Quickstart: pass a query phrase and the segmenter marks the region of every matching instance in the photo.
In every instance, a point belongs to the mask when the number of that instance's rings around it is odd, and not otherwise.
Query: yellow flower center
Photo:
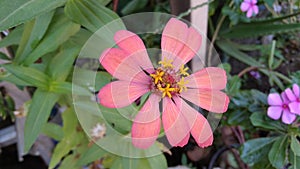
[[[185,80],[185,77],[189,76],[188,69],[188,68],[183,65],[182,65],[178,71],[174,70],[173,60],[169,60],[165,59],[164,60],[159,62],[161,66],[156,69],[151,75],[150,73],[150,77],[152,77],[153,84],[152,87],[152,91],[159,93],[161,93],[163,99],[166,96],[170,98],[175,95],[179,95],[182,91],[186,91],[187,89],[186,85],[189,82]]]

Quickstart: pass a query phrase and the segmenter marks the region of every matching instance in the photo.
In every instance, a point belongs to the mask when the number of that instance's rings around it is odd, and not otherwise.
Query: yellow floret
[[[157,81],[162,81],[162,76],[163,78],[164,72],[162,71],[156,71],[156,73],[154,74],[150,74],[151,77],[154,78],[154,83],[156,84],[159,82]]]
[[[172,59],[168,60],[167,58],[162,59],[164,60],[157,62],[160,64],[165,68],[174,68],[173,63],[172,65],[173,61]]]
[[[189,73],[187,72],[188,68],[188,67],[185,68],[183,64],[180,68],[180,74],[184,76],[189,76]]]
[[[170,99],[172,96],[170,92],[172,92],[176,90],[175,88],[170,88],[170,84],[166,84],[168,85],[164,88],[160,87],[159,89],[162,93],[163,91],[162,98],[163,98],[167,95]]]

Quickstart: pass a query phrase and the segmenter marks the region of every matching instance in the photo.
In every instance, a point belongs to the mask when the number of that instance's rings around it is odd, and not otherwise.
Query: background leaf
[[[45,123],[46,123],[52,109],[59,97],[59,95],[45,91],[41,89],[37,89],[34,94],[32,100],[31,104],[29,108],[29,112],[26,119],[24,132],[25,152],[28,152],[30,148],[31,147],[38,136]]]
[[[286,136],[282,136],[278,138],[272,146],[268,155],[268,158],[270,162],[275,168],[280,169],[284,167],[286,160],[286,151],[288,144],[287,145],[288,137]]]
[[[64,4],[66,0],[53,0],[49,1],[33,0],[1,0],[0,3],[0,31],[13,27],[32,19],[33,18],[38,15],[45,12],[50,11]]]

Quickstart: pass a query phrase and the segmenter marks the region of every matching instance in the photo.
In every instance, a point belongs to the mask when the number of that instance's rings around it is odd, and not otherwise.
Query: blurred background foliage
[[[183,149],[172,149],[173,157],[159,141],[148,150],[135,150],[139,153],[146,155],[150,152],[158,149],[165,153],[157,156],[139,159],[135,159],[118,156],[99,147],[86,135],[78,120],[73,106],[72,87],[77,95],[83,95],[88,92],[92,96],[102,87],[111,81],[112,77],[103,69],[96,67],[96,86],[89,86],[89,70],[84,68],[90,65],[80,65],[80,73],[87,78],[74,82],[72,77],[76,59],[85,43],[93,33],[106,24],[120,17],[139,12],[164,12],[178,15],[178,9],[183,2],[177,3],[165,0],[57,0],[47,1],[33,0],[1,0],[0,5],[0,27],[1,35],[0,48],[5,49],[0,54],[2,62],[0,66],[0,81],[14,84],[18,89],[27,91],[30,95],[30,99],[17,109],[11,96],[7,93],[5,88],[0,88],[0,108],[1,124],[8,120],[13,123],[16,115],[26,116],[24,132],[24,140],[25,152],[28,152],[41,132],[57,142],[49,163],[49,168],[81,168],[85,166],[92,168],[126,169],[131,168],[156,169],[179,164],[197,168],[218,166],[222,168],[264,168],[268,169],[275,168],[280,169],[285,168],[300,169],[299,118],[291,125],[286,125],[278,121],[271,120],[266,114],[268,106],[267,95],[272,92],[280,92],[294,83],[300,85],[300,43],[299,0],[258,0],[259,12],[257,16],[249,18],[240,10],[241,0],[230,0],[210,1],[209,5],[208,32],[208,37],[219,52],[223,62],[222,67],[227,71],[228,83],[226,90],[231,99],[228,111],[223,115],[221,125],[215,133],[215,141],[213,147],[206,150],[200,150],[193,144],[193,140]],[[111,127],[121,133],[129,134],[132,122],[116,111],[99,106],[103,117],[98,116],[94,124],[103,122],[105,117],[107,128]],[[113,135],[105,136],[102,144],[126,151],[125,147],[131,147],[130,143],[126,140]],[[159,37],[146,35],[142,37],[148,47],[154,47],[159,45]],[[93,119],[94,108],[83,103],[76,103],[82,105],[82,109],[87,112],[86,119]],[[52,122],[54,107],[60,107],[58,112],[61,116],[61,124]],[[186,20],[192,10],[183,9]],[[213,47],[209,47],[207,53],[209,58]],[[194,157],[194,153],[198,150],[202,152]],[[130,115],[130,110],[123,110]]]

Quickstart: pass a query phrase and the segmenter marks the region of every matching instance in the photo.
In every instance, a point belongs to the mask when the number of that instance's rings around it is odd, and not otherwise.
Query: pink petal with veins
[[[133,122],[132,128],[131,130],[132,142],[134,146],[142,149],[146,149],[150,147],[155,141],[157,138],[160,131],[160,126],[161,124],[159,107],[158,105],[161,98],[161,97],[155,94],[151,94],[149,98],[141,109],[136,116]]]
[[[190,131],[190,130],[186,121],[181,112],[180,114],[181,108],[181,104],[176,104],[169,98],[164,98],[163,101],[163,107],[162,120],[165,133],[167,138],[169,142],[172,146],[181,146],[181,147],[187,144]]]
[[[218,89],[220,90],[225,88],[226,87],[227,79],[226,73],[223,69],[215,67],[209,67],[202,69],[185,78],[186,81],[188,81],[188,83],[186,86],[186,87],[195,88],[214,89]]]
[[[181,94],[182,97],[191,102],[197,105],[202,108],[211,112],[218,113],[223,113],[227,111],[229,100],[228,96],[224,93],[220,91],[216,90],[204,89],[188,89],[187,91],[183,91]]]
[[[98,96],[98,97],[100,104],[106,107],[113,108],[119,108],[124,107],[129,105],[133,102],[138,98],[149,91],[149,86],[142,84],[126,81],[115,81],[106,85],[99,91]]]

